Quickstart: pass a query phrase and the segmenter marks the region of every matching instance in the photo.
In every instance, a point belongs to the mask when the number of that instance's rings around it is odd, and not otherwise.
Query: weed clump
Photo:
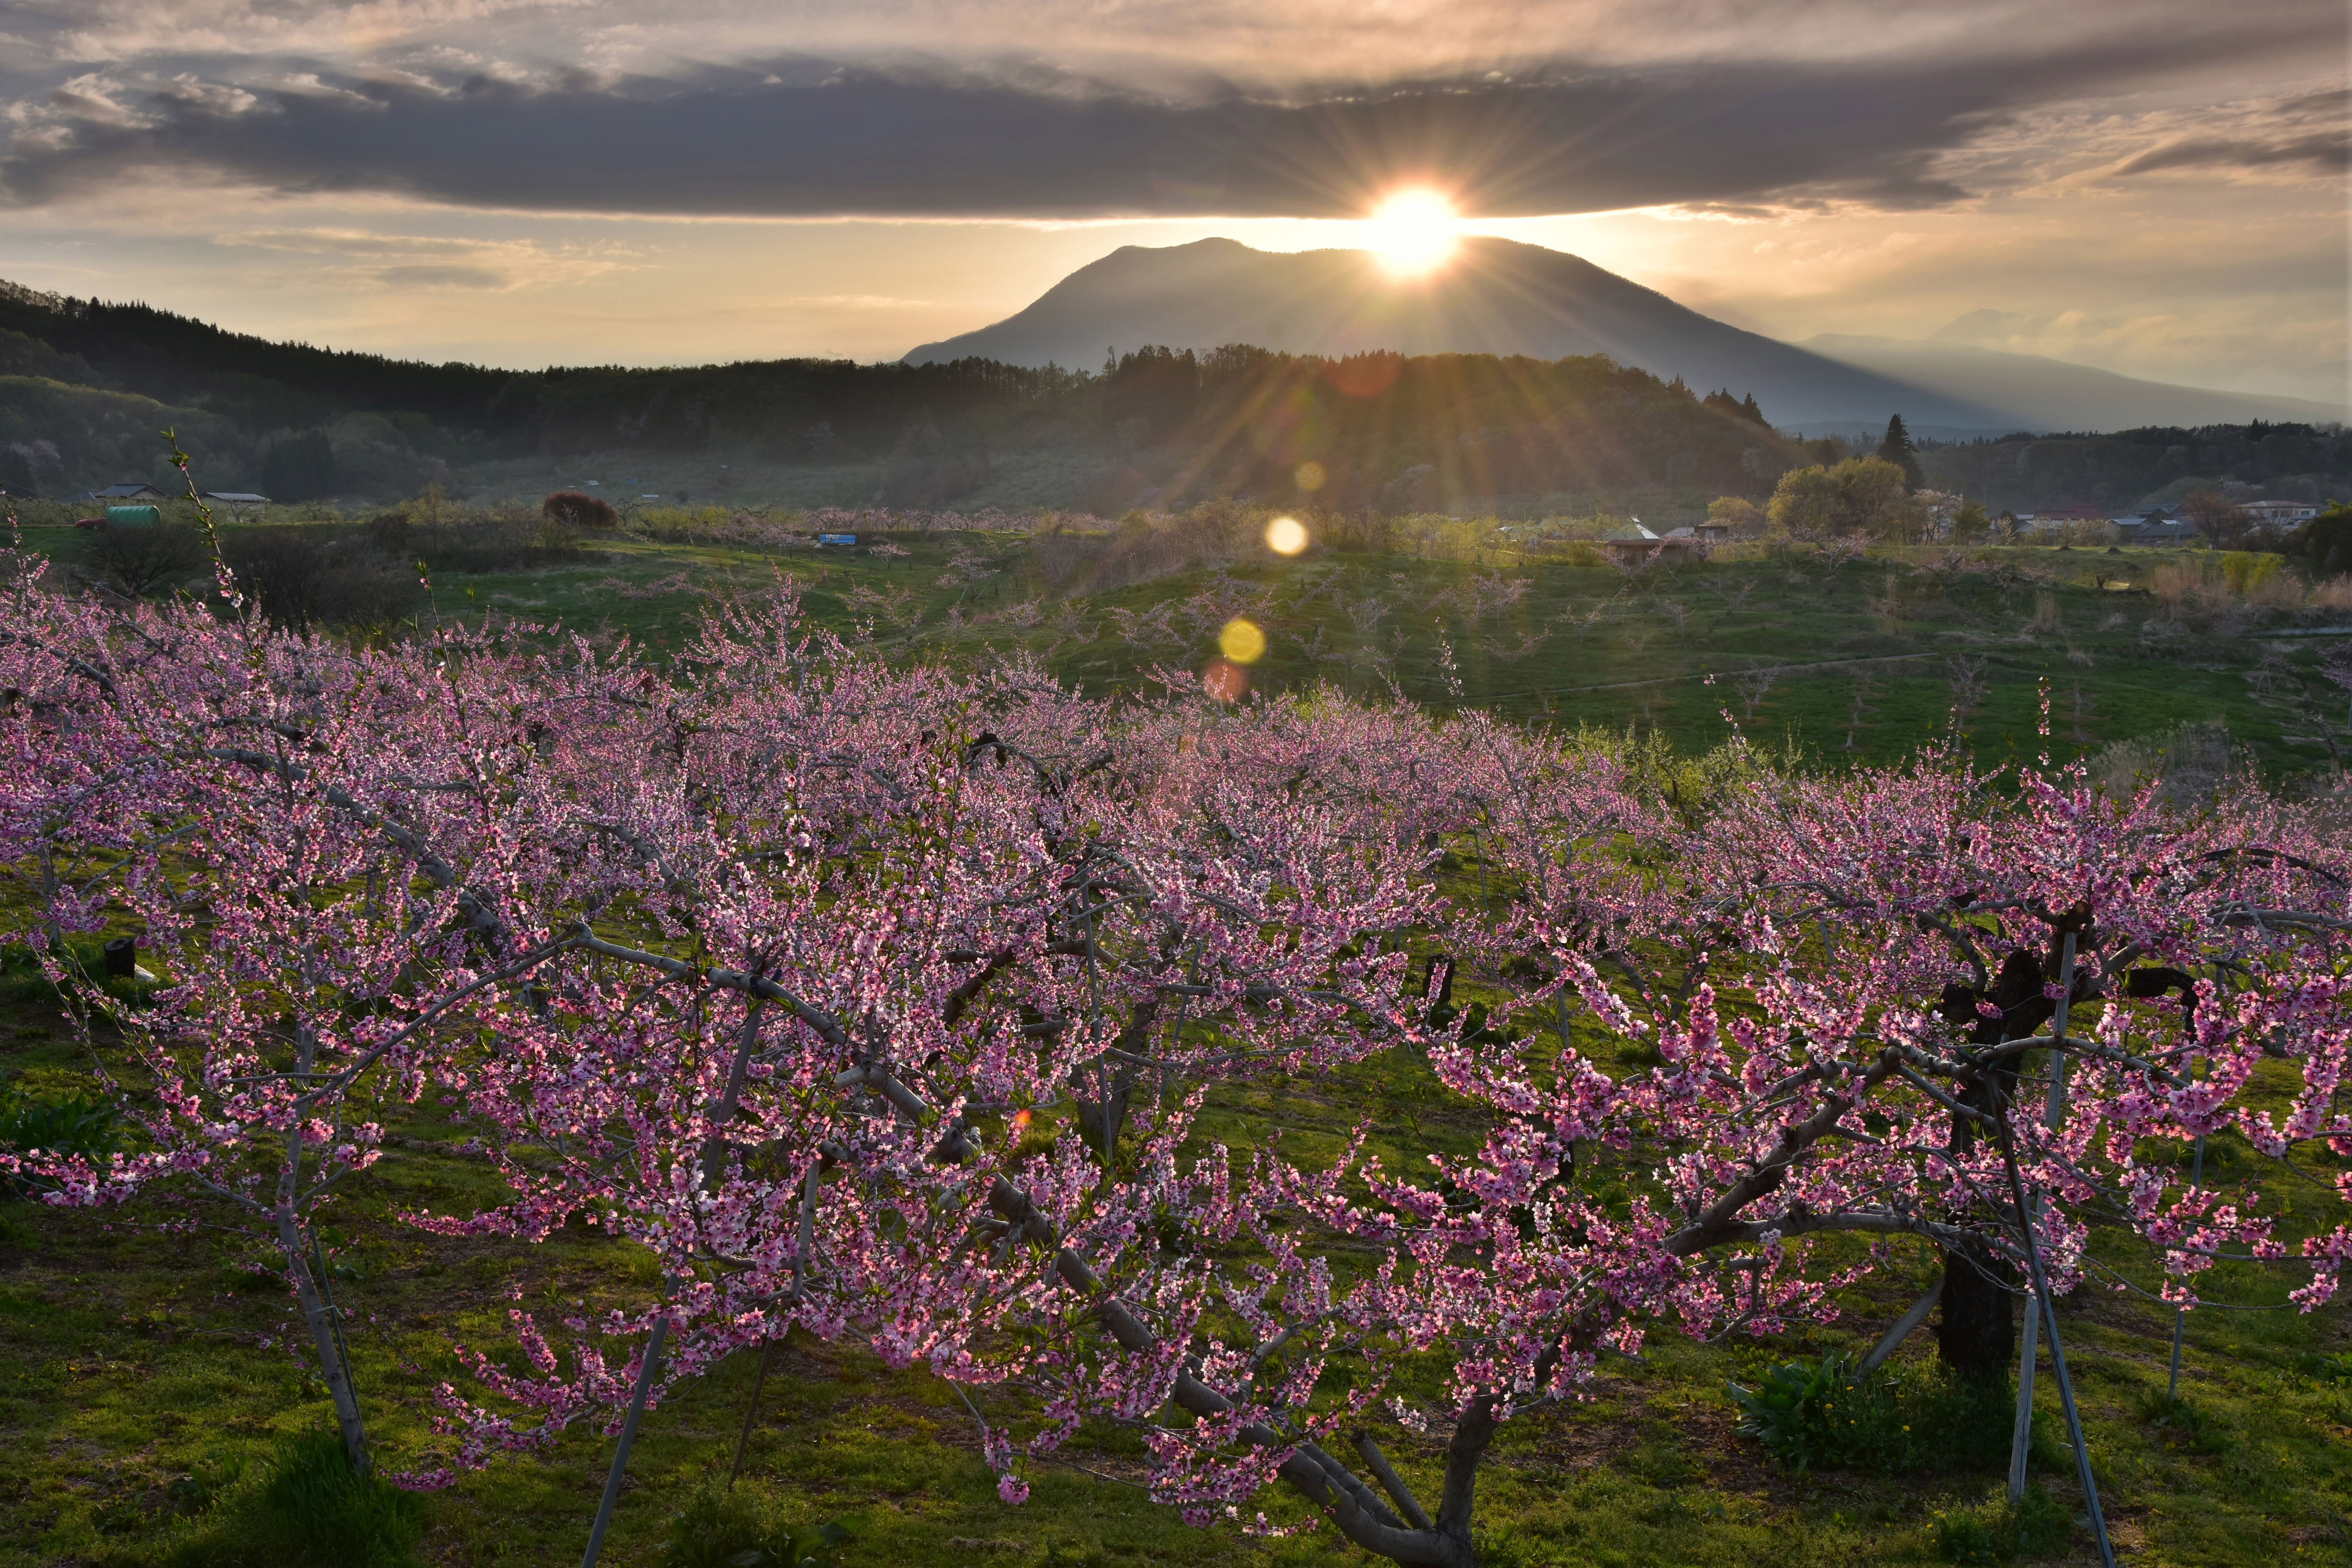
[[[2229,1447],[2230,1436],[2227,1427],[2210,1414],[2185,1400],[2168,1397],[2160,1392],[2150,1390],[2138,1400],[2139,1414],[2148,1424],[2158,1440],[2167,1448],[2210,1455],[2221,1453]]]
[[[777,1520],[772,1508],[753,1495],[727,1489],[707,1480],[673,1520],[665,1560],[670,1568],[835,1568],[835,1550],[851,1532],[838,1521],[795,1530]]]
[[[81,1094],[47,1100],[26,1097],[19,1086],[0,1089],[0,1152],[22,1156],[38,1152],[53,1156],[83,1157],[101,1164],[117,1148],[119,1116],[112,1105]],[[56,1183],[51,1178],[16,1172],[0,1175],[0,1194],[19,1197],[54,1189]]]
[[[341,1436],[330,1428],[287,1437],[250,1483],[231,1489],[212,1513],[209,1527],[172,1556],[173,1568],[410,1568],[416,1563],[425,1527],[423,1500],[378,1476],[361,1476],[352,1468]]]
[[[1944,1561],[1957,1564],[2005,1564],[2021,1556],[2044,1556],[2066,1543],[2073,1525],[2063,1505],[2037,1485],[2030,1488],[2021,1502],[2012,1504],[2005,1498],[1986,1504],[1938,1512],[1933,1520],[1932,1531],[1937,1552]]]
[[[1940,1367],[1889,1369],[1864,1375],[1844,1355],[1834,1353],[1815,1360],[1802,1359],[1771,1368],[1755,1389],[1733,1384],[1729,1392],[1741,1413],[1737,1430],[1759,1442],[1781,1466],[1797,1474],[1814,1468],[1843,1468],[1892,1476],[1932,1470],[1999,1468],[2007,1462],[2013,1430],[2014,1392],[2007,1382],[1979,1384],[1954,1376]],[[2037,1416],[2034,1436],[2036,1456],[2045,1458],[2055,1451]]]

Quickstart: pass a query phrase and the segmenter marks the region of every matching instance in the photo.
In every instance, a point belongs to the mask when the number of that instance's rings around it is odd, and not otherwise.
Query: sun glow
[[[1416,188],[1398,192],[1384,199],[1367,221],[1369,246],[1388,271],[1410,277],[1433,270],[1452,258],[1460,241],[1460,220],[1449,199],[1433,189]]]

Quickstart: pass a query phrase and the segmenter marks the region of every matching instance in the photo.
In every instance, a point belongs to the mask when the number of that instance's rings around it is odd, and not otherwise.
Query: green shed
[[[118,528],[158,527],[162,521],[160,510],[152,505],[110,506],[106,511],[106,519],[109,526]]]

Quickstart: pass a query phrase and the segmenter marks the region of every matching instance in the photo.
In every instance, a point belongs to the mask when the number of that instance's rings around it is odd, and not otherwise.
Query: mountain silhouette
[[[1893,413],[1921,433],[1956,435],[2032,429],[2112,429],[2149,422],[2134,411],[2153,403],[2195,413],[2179,422],[2342,417],[2342,411],[2302,400],[2166,387],[2071,365],[1980,350],[1906,357],[1869,353],[1860,340],[1826,340],[1827,353],[1787,343],[1717,321],[1573,255],[1500,238],[1466,237],[1453,262],[1423,277],[1396,278],[1365,251],[1263,252],[1223,237],[1168,247],[1126,247],[1070,274],[1021,312],[986,328],[911,350],[905,362],[918,364],[978,357],[1020,365],[1093,368],[1107,353],[1152,344],[1202,351],[1231,342],[1328,357],[1383,349],[1407,353],[1480,353],[1548,359],[1598,353],[1706,392],[1720,387],[1756,396],[1770,422],[1784,429],[1881,428]]]
[[[2257,420],[2311,423],[2343,420],[2347,410],[2311,399],[2208,389],[2143,380],[2082,364],[1977,346],[1939,336],[1919,340],[1823,333],[1797,345],[1849,366],[2007,411],[2013,429],[2097,431],[2160,426],[2192,427]]]

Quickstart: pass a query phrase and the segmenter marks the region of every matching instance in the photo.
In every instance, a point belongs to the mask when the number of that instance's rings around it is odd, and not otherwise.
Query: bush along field
[[[1269,519],[1200,516],[1106,531],[908,531],[849,556],[767,535],[723,544],[551,535],[516,550],[710,551],[665,618],[560,638],[481,590],[620,566],[530,559],[470,574],[478,607],[339,635],[190,597],[63,591],[75,562],[5,557],[7,1026],[0,1302],[10,1323],[2,1562],[125,1563],[1143,1561],[1473,1564],[2076,1561],[2252,1563],[2344,1556],[2352,1354],[2336,1279],[2346,1258],[2352,825],[2324,780],[2277,790],[2234,750],[2184,785],[2178,734],[2142,743],[2164,787],[2064,760],[2062,705],[1991,741],[1959,700],[1890,760],[1832,768],[1769,737],[1766,686],[1729,742],[1676,751],[1668,723],[1525,725],[1481,710],[1461,645],[1538,597],[1647,596],[1853,567],[1796,545],[1666,575],[1557,556],[1445,561],[1483,538],[1243,558]],[[1276,650],[1372,572],[1427,597],[1432,646],[1282,674]],[[2294,630],[2322,625],[2329,590],[2160,560],[2136,616]],[[1079,679],[1040,609],[1057,574],[1082,616],[1166,618],[1190,643],[1121,634],[1122,664]],[[2131,592],[2001,584],[1999,554],[1872,568],[1950,577],[1958,598]],[[2330,665],[2294,654],[2256,707],[2320,730]],[[869,599],[902,590],[937,618],[883,629]]]

